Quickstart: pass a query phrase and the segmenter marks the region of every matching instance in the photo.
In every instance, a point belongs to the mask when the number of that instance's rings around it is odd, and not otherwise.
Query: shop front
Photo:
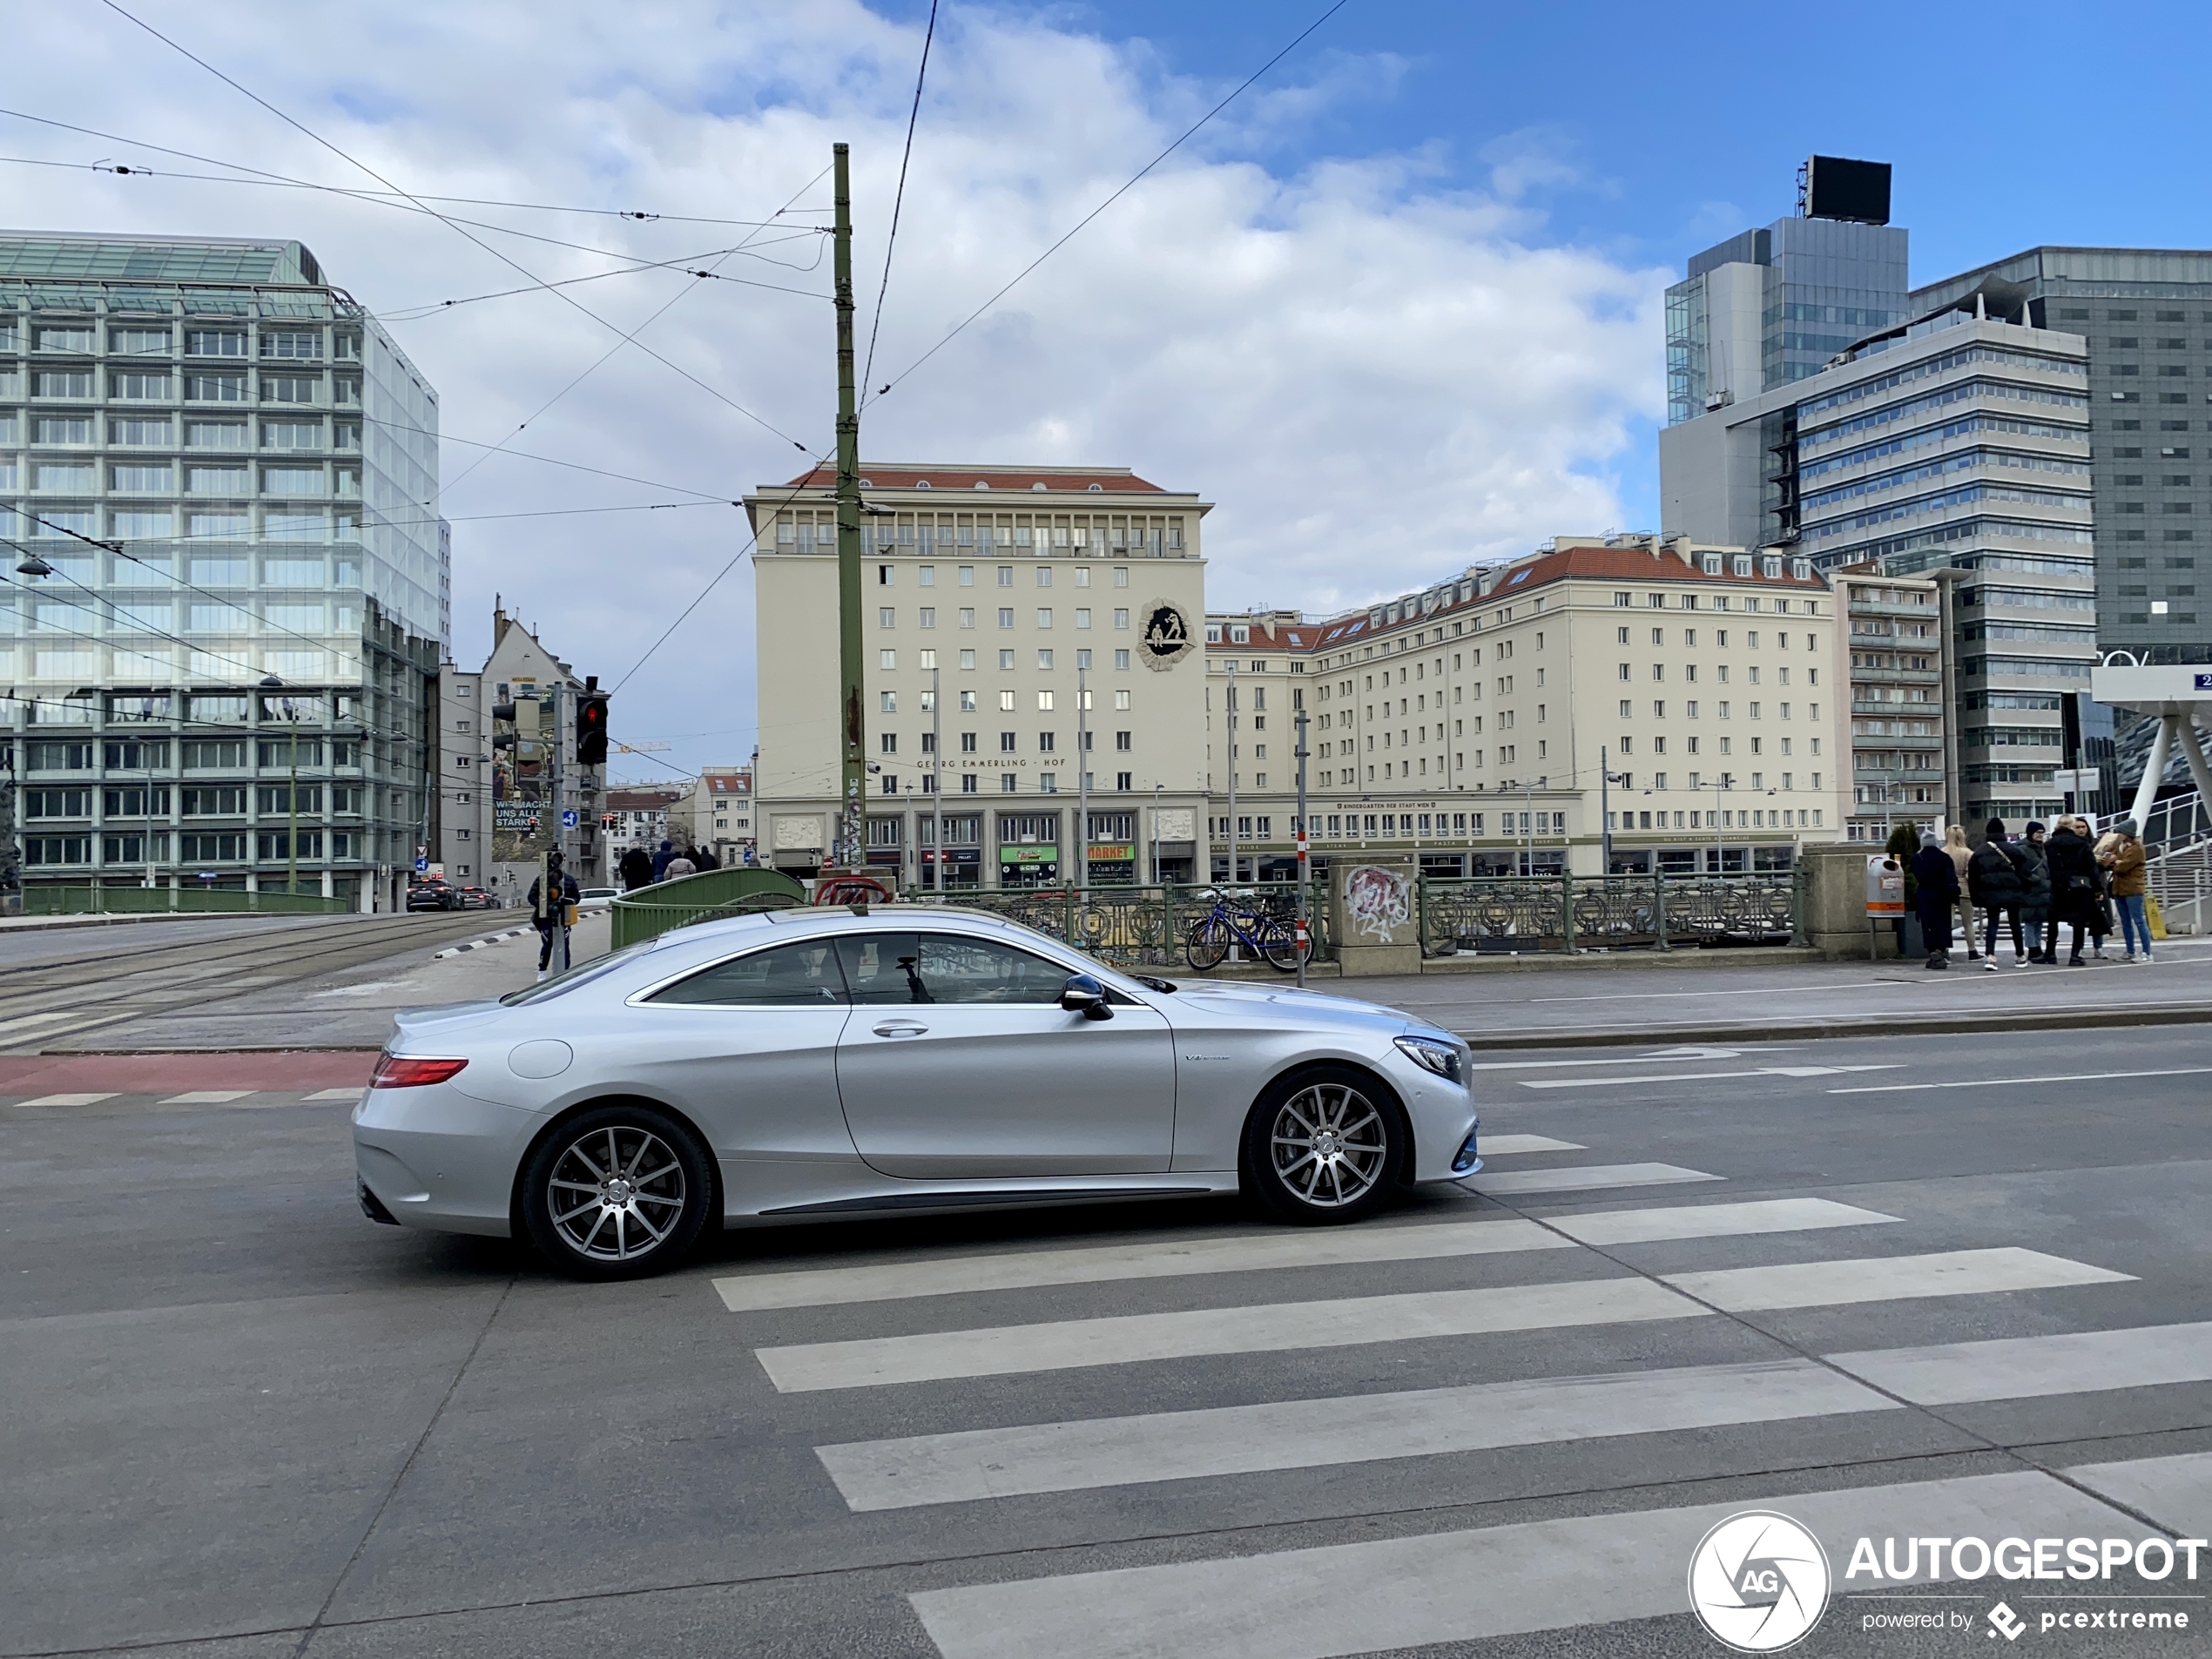
[[[1000,886],[1005,889],[1034,888],[1055,884],[1059,879],[1057,846],[1040,845],[1001,846],[1000,851]]]
[[[1092,884],[1133,885],[1136,882],[1136,850],[1133,843],[1092,843],[1086,849],[1088,879]]]
[[[942,885],[945,889],[974,889],[982,885],[982,856],[981,848],[952,846],[943,852],[944,874]],[[934,848],[924,847],[920,852],[921,867],[919,880],[923,888],[934,888],[936,884],[935,870],[940,855]]]

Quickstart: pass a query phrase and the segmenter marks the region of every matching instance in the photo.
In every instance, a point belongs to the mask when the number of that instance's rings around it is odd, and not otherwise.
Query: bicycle
[[[1232,909],[1224,897],[1216,891],[1211,912],[1190,927],[1186,938],[1186,958],[1194,971],[1210,971],[1226,959],[1232,946],[1238,946],[1282,972],[1292,972],[1297,967],[1298,945],[1292,927],[1275,918],[1258,911]]]

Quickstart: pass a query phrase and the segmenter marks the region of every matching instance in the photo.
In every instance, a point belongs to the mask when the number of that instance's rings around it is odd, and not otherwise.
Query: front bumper
[[[494,1237],[510,1237],[511,1196],[519,1163],[543,1118],[536,1114],[476,1099],[442,1083],[424,1088],[369,1089],[353,1112],[353,1130],[359,1184],[399,1225]]]

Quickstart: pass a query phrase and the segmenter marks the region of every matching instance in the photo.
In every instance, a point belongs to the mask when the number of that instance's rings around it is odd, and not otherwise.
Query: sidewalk
[[[2212,941],[2182,939],[2161,944],[2154,965],[2128,965],[2113,957],[2082,968],[2013,967],[2007,950],[1996,974],[1958,954],[1949,972],[1932,973],[1916,962],[1838,963],[1761,961],[1759,953],[1733,954],[1738,965],[1656,966],[1614,976],[1577,964],[1491,975],[1349,978],[1316,984],[1316,990],[1390,1004],[1433,1020],[1483,1048],[1501,1049],[2022,1029],[2212,1022]]]

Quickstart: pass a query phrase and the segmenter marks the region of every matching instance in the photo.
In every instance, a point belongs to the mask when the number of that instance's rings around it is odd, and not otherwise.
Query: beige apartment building
[[[1845,839],[1883,845],[1897,824],[1939,830],[1948,823],[1949,803],[1959,799],[1957,725],[1953,718],[1952,581],[1946,577],[1889,576],[1871,561],[1831,571],[1842,624],[1838,640],[1849,686],[1852,800]],[[2055,726],[2018,735],[2057,747],[2060,735]]]
[[[1807,562],[1782,552],[1694,545],[1685,538],[1561,536],[1534,554],[1317,624],[1278,610],[1207,618],[1210,868],[1221,876],[1261,880],[1285,869],[1296,833],[1296,714],[1307,714],[1309,841],[1317,858],[1360,849],[1415,852],[1433,874],[1601,867],[1609,834],[1612,868],[1683,873],[1786,867],[1797,843],[1839,839],[1851,798],[1837,601]]]
[[[1069,882],[1086,860],[1094,880],[1190,880],[1199,869],[1208,763],[1202,520],[1211,504],[1113,468],[881,465],[864,467],[865,734],[869,762],[866,862],[904,885],[1021,887]],[[759,743],[752,810],[760,862],[811,874],[830,856],[839,807],[837,585],[833,474],[820,469],[745,497],[755,537]]]

